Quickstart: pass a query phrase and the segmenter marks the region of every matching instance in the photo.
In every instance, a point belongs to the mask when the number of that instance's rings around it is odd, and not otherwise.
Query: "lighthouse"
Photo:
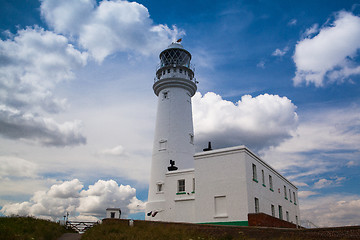
[[[173,43],[159,54],[160,63],[157,69],[154,81],[153,88],[155,94],[158,98],[157,111],[150,177],[149,187],[148,202],[146,207],[147,219],[154,220],[154,215],[158,215],[155,219],[162,219],[163,212],[165,208],[165,177],[168,172],[194,168],[194,157],[195,151],[192,112],[191,98],[197,90],[196,81],[194,77],[194,70],[190,65],[191,55],[179,42]]]
[[[154,92],[158,99],[157,112],[150,177],[148,199],[146,206],[145,220],[173,222],[181,222],[224,225],[251,226],[255,221],[248,218],[267,215],[263,226],[275,226],[297,227],[300,217],[297,187],[279,173],[244,145],[212,150],[211,145],[202,152],[195,153],[191,98],[197,90],[197,83],[194,77],[194,71],[190,64],[191,54],[177,41],[160,53],[160,63],[157,69],[153,87]]]

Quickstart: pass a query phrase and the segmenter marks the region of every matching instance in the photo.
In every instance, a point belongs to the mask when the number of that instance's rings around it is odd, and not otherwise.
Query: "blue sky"
[[[1,214],[27,214],[56,219],[68,210],[73,218],[90,218],[103,216],[105,208],[112,204],[122,207],[131,217],[141,217],[144,203],[147,199],[147,189],[156,111],[156,97],[151,90],[159,53],[176,39],[183,38],[183,46],[191,53],[198,85],[198,92],[193,98],[193,110],[196,146],[198,151],[211,139],[214,148],[245,144],[299,187],[301,218],[322,226],[359,225],[360,195],[360,156],[359,152],[360,104],[360,4],[356,1],[185,1],[178,2],[160,1],[83,1],[28,0],[24,1],[1,1],[0,20],[0,181],[0,198]]]

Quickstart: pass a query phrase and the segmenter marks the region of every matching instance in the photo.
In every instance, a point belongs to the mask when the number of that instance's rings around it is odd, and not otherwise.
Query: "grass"
[[[36,219],[32,217],[0,217],[0,240],[55,240],[59,238],[63,233],[68,232],[64,227],[54,222],[48,221],[49,220]]]
[[[139,239],[154,240],[242,240],[317,240],[335,240],[360,239],[360,226],[337,228],[329,228],[309,230],[271,228],[253,227],[236,227],[193,224],[155,222],[135,220],[133,227],[129,227],[128,220],[120,220],[105,219],[102,224],[93,227],[85,232],[82,236],[81,240],[135,240]]]
[[[199,229],[194,228],[186,226],[179,224],[178,225],[174,224],[165,225],[149,224],[145,222],[136,222],[132,228],[128,226],[127,222],[114,222],[112,223],[100,224],[86,231],[82,236],[82,240],[96,240],[100,239],[105,240],[134,240],[138,239],[155,240],[191,240],[213,240],[248,239],[250,238],[245,238],[238,234],[238,236],[233,236],[228,233],[219,231],[210,233],[205,231],[199,231]]]

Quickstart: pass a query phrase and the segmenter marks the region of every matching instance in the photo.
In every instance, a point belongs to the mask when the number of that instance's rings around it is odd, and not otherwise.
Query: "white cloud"
[[[352,160],[346,163],[346,165],[347,167],[351,167],[356,166],[359,164]]]
[[[280,49],[276,49],[272,54],[272,56],[277,56],[281,57],[283,56],[288,52],[289,48],[290,47],[286,47],[282,50]]]
[[[256,151],[257,150],[277,145],[281,142],[290,137],[292,132],[297,128],[297,115],[295,111],[296,107],[289,99],[275,95],[266,94],[255,97],[248,95],[243,96],[238,102],[234,103],[224,100],[217,94],[210,92],[203,96],[199,93],[194,94],[193,101],[194,126],[197,146],[206,147],[208,141],[212,141],[215,148],[234,146],[243,144]]]
[[[288,23],[289,26],[293,26],[297,24],[297,19],[291,19]]]
[[[124,155],[125,153],[124,147],[120,145],[119,145],[117,146],[116,146],[112,148],[101,150],[99,153],[102,155],[119,156]]]
[[[41,7],[42,14],[49,25],[54,28],[54,32],[70,35],[77,39],[80,44],[89,51],[94,58],[100,62],[107,56],[119,51],[132,51],[146,55],[157,52],[173,41],[179,36],[184,35],[184,31],[178,30],[175,25],[172,29],[165,25],[160,24],[154,25],[152,20],[146,7],[138,3],[118,0],[110,1],[101,1],[98,6],[94,1],[87,0],[79,1],[74,5],[71,1],[43,0]]]
[[[358,225],[360,216],[360,196],[356,195],[352,195],[348,196],[341,194],[335,195],[323,196],[319,195],[315,197],[310,197],[301,201],[300,203],[301,219],[309,220],[315,224],[320,227],[330,227],[343,226]]]
[[[356,16],[348,12],[342,11],[337,13],[336,19],[332,25],[322,27],[317,35],[312,38],[305,38],[297,43],[293,59],[297,68],[295,76],[293,79],[294,85],[298,85],[304,82],[307,84],[313,83],[317,87],[323,86],[327,82],[342,82],[350,76],[360,74],[360,67],[352,59],[357,56],[360,45],[360,17]],[[306,35],[312,34],[317,31],[315,24],[312,28],[308,29]]]
[[[37,176],[37,165],[31,162],[17,157],[7,156],[0,156],[0,179],[12,177],[26,177],[33,178]]]
[[[314,25],[307,29],[306,30],[304,33],[303,38],[308,38],[315,34],[319,32],[319,26],[318,24],[314,24]]]
[[[318,195],[319,193],[312,191],[299,191],[298,193],[298,197],[301,198],[306,198],[313,195]]]
[[[261,156],[275,168],[285,174],[288,178],[297,182],[314,183],[314,175],[317,181],[319,181],[319,175],[323,173],[338,172],[340,168],[345,166],[350,161],[354,161],[360,157],[360,148],[358,142],[360,142],[359,128],[360,124],[359,114],[360,110],[357,106],[353,106],[345,108],[316,109],[310,112],[301,114],[301,120],[295,134],[290,138],[280,144],[280,145],[261,152]],[[344,179],[339,177],[337,183],[335,178],[331,178],[320,181],[315,186],[319,187],[324,186],[328,181],[332,181],[332,184],[340,185]]]
[[[65,37],[50,32],[38,27],[18,31],[18,32],[13,38],[4,41],[0,39],[0,58],[3,65],[0,69],[0,116],[0,124],[1,134],[7,138],[16,139],[23,139],[38,142],[44,145],[63,146],[80,144],[85,143],[85,138],[80,134],[81,124],[77,121],[60,124],[50,118],[44,118],[42,113],[50,114],[57,113],[65,108],[66,104],[66,99],[59,99],[53,95],[53,91],[56,84],[62,81],[72,79],[74,76],[73,70],[86,64],[87,59],[87,55],[78,51],[69,43]]]
[[[5,137],[12,139],[25,139],[29,141],[36,142],[46,146],[62,146],[84,144],[86,143],[86,138],[81,134],[82,124],[80,121],[67,122],[60,124],[55,121],[51,118],[45,118],[40,116],[36,116],[30,113],[25,113],[15,109],[10,108],[0,104],[0,126],[2,130],[0,134]]]
[[[308,184],[307,184],[303,182],[301,182],[293,181],[292,183],[298,187],[302,187],[303,186],[308,187]]]
[[[19,203],[5,204],[0,212],[6,215],[31,215],[44,218],[61,219],[65,212],[69,212],[72,218],[83,219],[92,219],[104,217],[106,208],[111,207],[120,207],[122,211],[123,216],[127,216],[128,212],[142,211],[144,208],[144,203],[136,198],[136,190],[128,185],[119,185],[113,180],[106,181],[102,180],[97,181],[94,185],[89,185],[88,189],[83,189],[83,184],[77,179],[70,181],[66,181],[60,184],[53,185],[49,190],[36,192],[30,200],[25,202]]]
[[[77,50],[69,43],[65,37],[50,32],[38,27],[35,28],[28,28],[24,30],[19,30],[13,39],[0,40],[0,57],[2,64],[0,71],[0,98],[1,102],[12,107],[20,108],[20,109],[38,106],[44,111],[52,113],[60,111],[64,108],[65,99],[58,99],[53,96],[52,90],[56,84],[62,81],[72,79],[74,76],[73,70],[86,64],[87,55],[82,53]]]
[[[324,179],[319,179],[318,181],[314,183],[314,187],[315,189],[319,189],[328,187],[339,186],[345,179],[345,177],[336,177],[333,179],[328,179],[322,178]]]
[[[263,60],[262,59],[259,63],[258,62],[256,66],[263,69],[265,68],[265,61]]]

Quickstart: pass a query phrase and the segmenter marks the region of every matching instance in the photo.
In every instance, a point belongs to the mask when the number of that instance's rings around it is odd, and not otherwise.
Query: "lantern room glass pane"
[[[183,66],[188,67],[190,66],[190,62],[191,56],[186,51],[179,49],[168,49],[164,51],[163,51],[160,56],[161,65],[162,67],[172,65],[179,65]]]

